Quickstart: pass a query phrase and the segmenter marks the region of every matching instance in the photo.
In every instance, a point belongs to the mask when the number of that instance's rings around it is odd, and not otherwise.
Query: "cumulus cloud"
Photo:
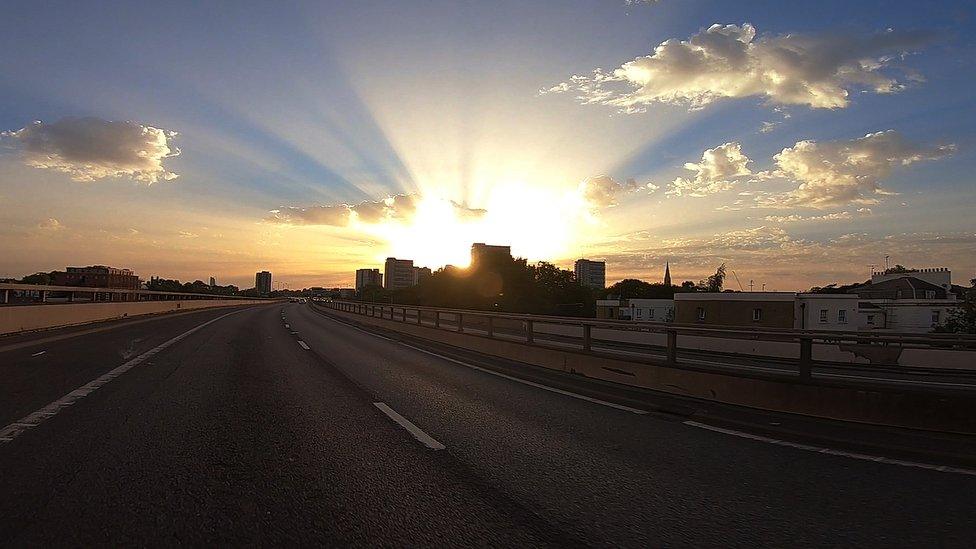
[[[734,188],[738,178],[753,175],[748,165],[751,161],[741,150],[741,145],[736,142],[729,142],[703,152],[701,161],[697,163],[685,163],[685,169],[696,172],[693,178],[676,178],[670,185],[666,195],[681,196],[702,197]]]
[[[890,175],[894,169],[923,161],[940,159],[955,151],[954,145],[927,146],[911,143],[893,129],[869,134],[855,139],[820,142],[808,140],[799,142],[774,156],[776,168],[769,176],[786,178],[799,183],[797,188],[789,192],[758,197],[759,205],[770,207],[787,206],[804,206],[822,208],[848,204],[873,204],[879,202],[877,197],[893,194],[881,187],[881,181]]]
[[[401,220],[410,218],[415,214],[422,197],[417,194],[398,194],[379,200],[364,201],[356,204],[344,204],[301,207],[285,207],[274,210],[265,218],[266,222],[290,225],[316,225],[344,227],[356,222],[368,224],[378,224],[388,220]],[[449,201],[456,215],[468,219],[480,217],[486,213],[485,209],[472,208],[457,202]]]
[[[158,181],[174,179],[179,176],[163,167],[163,160],[179,155],[181,151],[170,144],[177,133],[128,121],[119,122],[90,118],[64,118],[54,123],[34,122],[20,130],[0,132],[0,141],[8,147],[19,150],[25,163],[33,167],[51,169],[69,174],[76,181],[92,181],[109,177],[127,177],[150,184]]]
[[[596,209],[614,206],[618,204],[620,197],[637,191],[646,190],[649,194],[655,191],[660,187],[651,182],[640,185],[635,179],[631,178],[622,183],[618,182],[608,175],[601,175],[586,179],[578,185],[578,191],[589,206]]]
[[[64,225],[56,218],[48,218],[38,223],[37,228],[43,231],[47,231],[52,232],[60,231],[64,229]]]
[[[697,110],[721,98],[763,97],[773,104],[794,105],[833,109],[847,107],[852,91],[891,93],[903,89],[908,82],[921,79],[916,74],[896,68],[897,64],[906,54],[923,46],[930,38],[930,34],[891,31],[873,34],[841,34],[819,35],[788,34],[760,36],[750,23],[739,25],[713,25],[686,40],[670,39],[659,44],[651,54],[634,59],[611,71],[596,69],[591,76],[574,75],[570,80],[545,89],[542,93],[576,91],[581,102],[615,106],[625,112],[642,112],[648,104],[659,103],[681,105]]]

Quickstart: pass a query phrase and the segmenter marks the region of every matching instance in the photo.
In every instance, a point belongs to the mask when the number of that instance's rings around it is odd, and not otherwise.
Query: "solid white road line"
[[[91,393],[134,367],[151,358],[165,349],[207,326],[228,316],[242,312],[238,310],[221,316],[203,323],[126,362],[105,374],[71,392],[42,408],[0,429],[0,443],[8,443],[28,429],[34,428]]]
[[[32,357],[36,357],[42,355],[46,353],[46,350],[42,350],[31,355]]]
[[[444,445],[434,439],[411,422],[396,412],[386,404],[381,402],[372,403],[385,414],[405,429],[417,440],[429,448],[435,450],[439,450],[446,449]]]
[[[829,448],[786,441],[739,431],[709,425],[689,420],[682,423],[685,425],[738,437],[796,449],[849,458],[893,465],[918,468],[936,471],[976,476],[976,470],[942,465],[937,465],[903,460],[852,452],[843,451]]]
[[[306,350],[310,350],[310,348],[304,341],[300,340],[299,339],[298,343],[302,348]]]
[[[390,341],[428,355],[492,375],[537,388],[563,395],[612,408],[640,415],[648,414],[647,411],[594,398],[534,382],[522,379],[455,359],[390,338],[364,330],[358,327],[339,320],[333,319],[335,321],[348,326],[369,335]]]

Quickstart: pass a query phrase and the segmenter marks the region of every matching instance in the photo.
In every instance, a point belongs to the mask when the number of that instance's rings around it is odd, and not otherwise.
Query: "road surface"
[[[416,546],[865,546],[972,546],[976,541],[976,468],[961,466],[938,470],[938,463],[858,452],[794,442],[766,433],[757,436],[707,423],[693,404],[679,402],[656,407],[611,389],[593,390],[530,368],[520,374],[511,366],[390,340],[330,318],[301,303],[197,312],[93,328],[80,328],[0,339],[0,545],[302,544]],[[951,439],[944,448],[967,450],[971,441]],[[881,431],[864,435],[883,439],[893,434]]]

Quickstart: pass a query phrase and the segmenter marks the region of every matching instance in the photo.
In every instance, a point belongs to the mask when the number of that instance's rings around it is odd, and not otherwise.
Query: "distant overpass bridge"
[[[0,283],[0,335],[103,321],[143,315],[217,307],[235,306],[265,303],[270,300],[237,296],[108,288]]]

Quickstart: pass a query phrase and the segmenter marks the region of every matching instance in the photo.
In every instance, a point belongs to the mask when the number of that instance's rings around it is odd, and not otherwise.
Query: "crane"
[[[731,272],[735,278],[741,292],[742,290],[743,292],[743,288],[734,270],[731,270]]]

